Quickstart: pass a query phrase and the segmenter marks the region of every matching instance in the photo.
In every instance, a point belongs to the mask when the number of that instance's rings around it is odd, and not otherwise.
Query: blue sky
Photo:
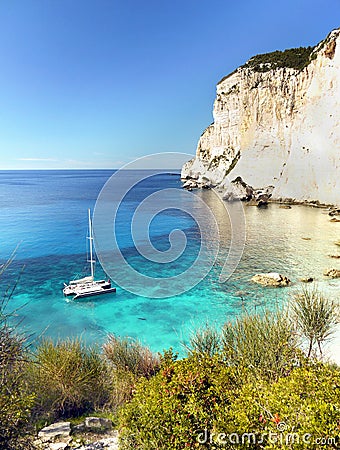
[[[299,46],[314,45],[326,36],[330,30],[340,26],[340,1],[254,1],[232,2],[225,0],[157,0],[0,0],[0,169],[63,168],[116,168],[137,157],[156,152],[179,152],[194,153],[199,135],[212,121],[212,104],[214,99],[216,82],[254,54]]]

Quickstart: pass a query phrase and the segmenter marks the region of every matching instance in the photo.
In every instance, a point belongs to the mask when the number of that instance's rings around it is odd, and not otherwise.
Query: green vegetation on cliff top
[[[261,54],[254,56],[241,67],[244,68],[250,68],[257,72],[264,72],[268,71],[272,69],[281,68],[292,68],[297,70],[301,70],[309,64],[311,60],[311,55],[313,51],[314,47],[308,46],[310,47],[302,47],[289,49],[282,51],[276,51],[264,54]]]
[[[251,58],[243,65],[239,68],[246,69],[250,69],[256,72],[267,72],[273,69],[287,68],[291,68],[299,71],[304,69],[316,56],[316,52],[312,52],[316,47],[309,46],[307,47],[303,47],[287,49],[283,51],[275,50],[277,51],[256,55]],[[221,79],[218,83],[219,84],[236,72],[237,69]]]

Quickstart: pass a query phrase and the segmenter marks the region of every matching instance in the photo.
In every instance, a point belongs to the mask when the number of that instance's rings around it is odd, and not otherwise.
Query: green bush
[[[3,320],[0,326],[0,449],[6,449],[19,448],[18,438],[21,436],[28,422],[34,401],[34,395],[30,391],[24,376],[25,370],[27,363],[27,352],[25,348],[25,339],[17,335]],[[23,445],[28,449],[28,444]]]
[[[322,354],[322,346],[326,341],[330,339],[335,330],[335,326],[339,323],[339,311],[338,306],[334,301],[327,298],[313,286],[312,288],[306,287],[295,294],[290,307],[293,321],[296,325],[297,331],[308,343],[308,350],[307,357],[311,356],[313,348],[317,343],[321,356]]]
[[[332,368],[318,362],[317,364],[294,369],[287,377],[283,377],[273,383],[264,382],[245,383],[234,402],[222,411],[214,428],[229,435],[233,433],[239,437],[239,445],[234,445],[229,448],[280,449],[325,449],[338,448],[339,444],[340,373],[338,368]],[[252,433],[251,440],[257,442],[257,445],[247,446],[248,437],[242,442],[242,433]],[[323,438],[323,443],[316,443]],[[263,443],[259,443],[262,437]]]
[[[222,343],[221,334],[217,328],[206,323],[205,325],[198,328],[191,332],[189,339],[189,344],[184,346],[187,351],[189,355],[196,355],[212,356],[221,352],[222,347]]]
[[[242,382],[239,377],[239,372],[222,364],[217,355],[211,357],[199,355],[195,355],[189,358],[173,362],[170,358],[165,358],[159,373],[149,380],[143,379],[137,384],[133,400],[121,410],[120,419],[122,442],[122,449],[175,449],[194,448],[197,443],[197,433],[204,428],[212,429],[221,409],[232,403]]]
[[[36,350],[34,360],[31,365],[29,376],[31,381],[32,388],[36,393],[35,417],[47,417],[53,420],[58,417],[77,416],[103,406],[108,402],[109,392],[107,384],[108,368],[97,348],[87,347],[78,339],[69,339],[55,343],[49,339],[44,339]]]
[[[109,335],[106,343],[104,344],[103,349],[105,357],[110,361],[116,371],[121,372],[129,372],[137,376],[137,377],[142,376],[149,378],[157,372],[159,364],[159,360],[158,356],[153,354],[148,348],[144,346],[137,340],[130,338],[121,338],[114,335]]]
[[[288,49],[281,51],[276,51],[254,56],[241,67],[246,68],[250,68],[257,72],[264,72],[278,68],[292,68],[297,70],[301,70],[309,64],[312,59],[312,53],[315,47],[308,46],[310,47],[303,47]]]
[[[276,379],[289,373],[292,368],[300,363],[302,358],[302,353],[298,347],[298,340],[288,313],[280,311],[264,311],[262,315],[245,313],[235,321],[227,323],[223,329],[222,341],[224,346],[223,355],[228,365],[246,367],[263,376],[269,379]]]
[[[319,363],[293,369],[288,375],[275,381],[253,376],[248,369],[232,367],[228,367],[216,356],[200,358],[196,356],[164,365],[156,376],[148,380],[144,379],[137,384],[133,400],[121,410],[120,418],[122,450],[136,449],[181,450],[185,448],[234,449],[312,449],[338,448],[339,440],[340,378],[339,369]],[[325,444],[317,445],[316,439],[324,439]],[[290,439],[295,439],[294,445]]]
[[[13,286],[9,285],[0,295],[0,403],[0,448],[4,450],[24,449],[27,450],[31,447],[29,440],[26,439],[25,434],[34,401],[34,395],[29,389],[25,375],[29,355],[25,336],[18,333],[16,324],[12,313],[7,312],[9,303],[16,285]],[[9,260],[4,264],[0,266],[0,280],[14,258],[14,253]]]

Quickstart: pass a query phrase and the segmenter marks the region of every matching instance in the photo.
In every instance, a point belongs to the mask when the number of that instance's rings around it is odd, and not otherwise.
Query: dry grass
[[[105,357],[109,360],[113,367],[118,372],[129,372],[138,377],[142,376],[148,378],[154,375],[157,371],[159,367],[159,357],[151,352],[150,349],[144,346],[137,340],[127,337],[122,339],[111,334],[103,347]]]
[[[34,363],[31,364],[30,376],[32,388],[37,393],[36,415],[54,418],[65,416],[76,416],[103,406],[108,400],[108,392],[106,381],[108,374],[107,366],[97,349],[85,346],[79,339],[68,339],[54,343],[51,339],[44,339],[36,350]]]

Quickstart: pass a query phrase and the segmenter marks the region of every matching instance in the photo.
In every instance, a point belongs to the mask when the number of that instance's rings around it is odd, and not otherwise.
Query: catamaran
[[[90,264],[91,275],[80,279],[72,280],[67,284],[65,282],[64,285],[63,292],[65,296],[73,296],[73,300],[76,300],[88,297],[111,293],[116,292],[116,288],[112,287],[110,280],[94,280],[94,270],[96,262],[94,258],[93,239],[93,231],[92,227],[91,212],[88,208],[89,235],[87,238],[89,241],[90,258],[88,261]]]

